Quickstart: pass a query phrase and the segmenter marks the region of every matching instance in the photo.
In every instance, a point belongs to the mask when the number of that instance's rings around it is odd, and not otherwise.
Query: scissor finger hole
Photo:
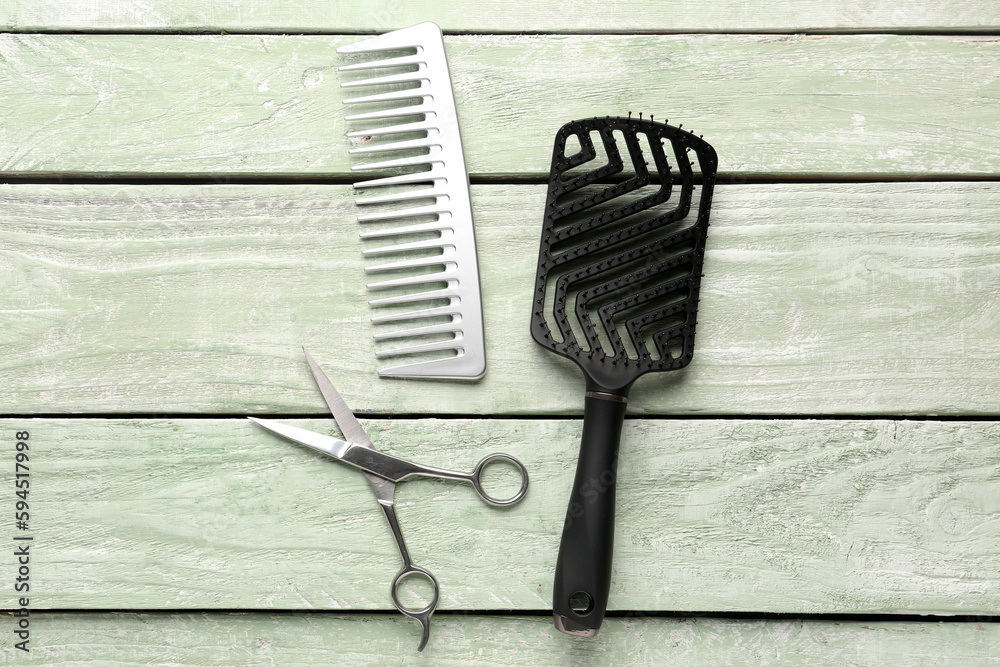
[[[424,614],[433,609],[437,601],[437,589],[435,580],[427,573],[417,570],[410,570],[400,575],[394,582],[393,591],[394,601],[399,608],[415,615]]]
[[[527,486],[527,473],[522,464],[511,456],[499,454],[488,457],[480,463],[478,470],[479,490],[485,500],[495,505],[507,505],[518,501],[525,493]]]

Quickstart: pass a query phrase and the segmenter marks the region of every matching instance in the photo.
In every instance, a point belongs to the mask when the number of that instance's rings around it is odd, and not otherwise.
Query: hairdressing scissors
[[[310,355],[303,349],[309,366],[323,396],[346,440],[340,439],[270,420],[248,417],[251,421],[287,439],[315,450],[362,470],[370,485],[386,517],[404,563],[393,580],[390,590],[393,602],[399,611],[422,624],[422,636],[418,651],[422,651],[429,639],[429,622],[439,600],[439,586],[435,577],[427,570],[414,564],[409,555],[394,511],[394,493],[396,484],[414,477],[438,478],[469,483],[483,500],[493,506],[506,506],[514,504],[524,497],[528,484],[528,476],[524,465],[514,457],[499,453],[490,454],[481,460],[470,473],[452,471],[416,464],[376,450],[363,428],[325,374]],[[515,495],[506,499],[498,499],[489,495],[482,487],[481,476],[486,465],[497,461],[508,462],[517,468],[521,476],[521,487]],[[424,577],[433,585],[432,601],[425,608],[413,610],[405,607],[399,599],[398,588],[403,581],[412,576]]]

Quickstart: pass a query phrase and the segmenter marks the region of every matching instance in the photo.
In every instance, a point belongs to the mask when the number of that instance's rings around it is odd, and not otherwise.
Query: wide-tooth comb
[[[411,293],[369,301],[370,305],[413,304],[415,309],[371,318],[376,323],[451,317],[451,322],[436,322],[375,334],[377,341],[400,339],[402,347],[376,352],[379,358],[454,351],[454,355],[379,370],[383,376],[453,379],[477,379],[485,373],[485,344],[479,276],[468,179],[451,82],[441,30],[435,23],[426,22],[338,48],[340,54],[416,49],[414,54],[340,66],[341,71],[404,69],[390,74],[342,83],[342,87],[392,86],[393,90],[344,100],[344,104],[384,106],[346,117],[346,121],[382,121],[420,115],[424,119],[351,131],[346,136],[367,141],[384,135],[423,133],[423,137],[359,146],[348,151],[353,154],[377,154],[407,151],[403,157],[390,157],[352,166],[354,172],[402,168],[404,173],[355,183],[355,188],[424,185],[357,200],[358,206],[397,204],[401,207],[358,216],[360,222],[401,221],[414,217],[435,216],[436,220],[396,226],[360,234],[363,239],[420,235],[418,239],[365,250],[364,256],[377,256],[416,252],[419,256],[366,267],[366,272],[406,271],[402,277],[369,283],[369,290],[406,287]],[[434,200],[432,205],[408,205],[411,200]],[[450,339],[426,341],[421,338],[451,334]],[[447,299],[447,305],[425,303]],[[431,287],[445,282],[444,289]]]

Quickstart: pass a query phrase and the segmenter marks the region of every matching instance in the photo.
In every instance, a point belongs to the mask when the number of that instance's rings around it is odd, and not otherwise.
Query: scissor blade
[[[373,443],[351,410],[332,384],[326,375],[303,346],[303,351],[314,378],[324,398],[344,436],[352,443],[374,449]]]
[[[249,420],[268,430],[294,442],[339,459],[343,457],[344,453],[350,448],[351,444],[345,441],[297,427],[270,420],[248,417]]]

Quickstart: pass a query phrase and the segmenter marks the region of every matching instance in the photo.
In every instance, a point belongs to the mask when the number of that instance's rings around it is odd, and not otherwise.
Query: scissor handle
[[[515,457],[501,453],[495,453],[482,458],[468,478],[471,482],[477,494],[487,503],[494,506],[509,506],[521,500],[525,495],[528,485],[528,474],[524,465]],[[513,496],[507,499],[498,499],[491,496],[485,491],[481,483],[481,476],[486,466],[495,461],[505,461],[514,465],[519,471],[522,481],[519,491]]]
[[[439,600],[439,585],[435,577],[427,570],[407,561],[395,577],[391,586],[391,594],[393,602],[399,611],[405,615],[418,621],[422,628],[422,637],[417,651],[423,650],[429,638],[430,618],[434,612]],[[433,589],[433,598],[427,606],[416,610],[405,607],[398,597],[398,590],[404,580],[413,576],[423,577],[431,582]]]

